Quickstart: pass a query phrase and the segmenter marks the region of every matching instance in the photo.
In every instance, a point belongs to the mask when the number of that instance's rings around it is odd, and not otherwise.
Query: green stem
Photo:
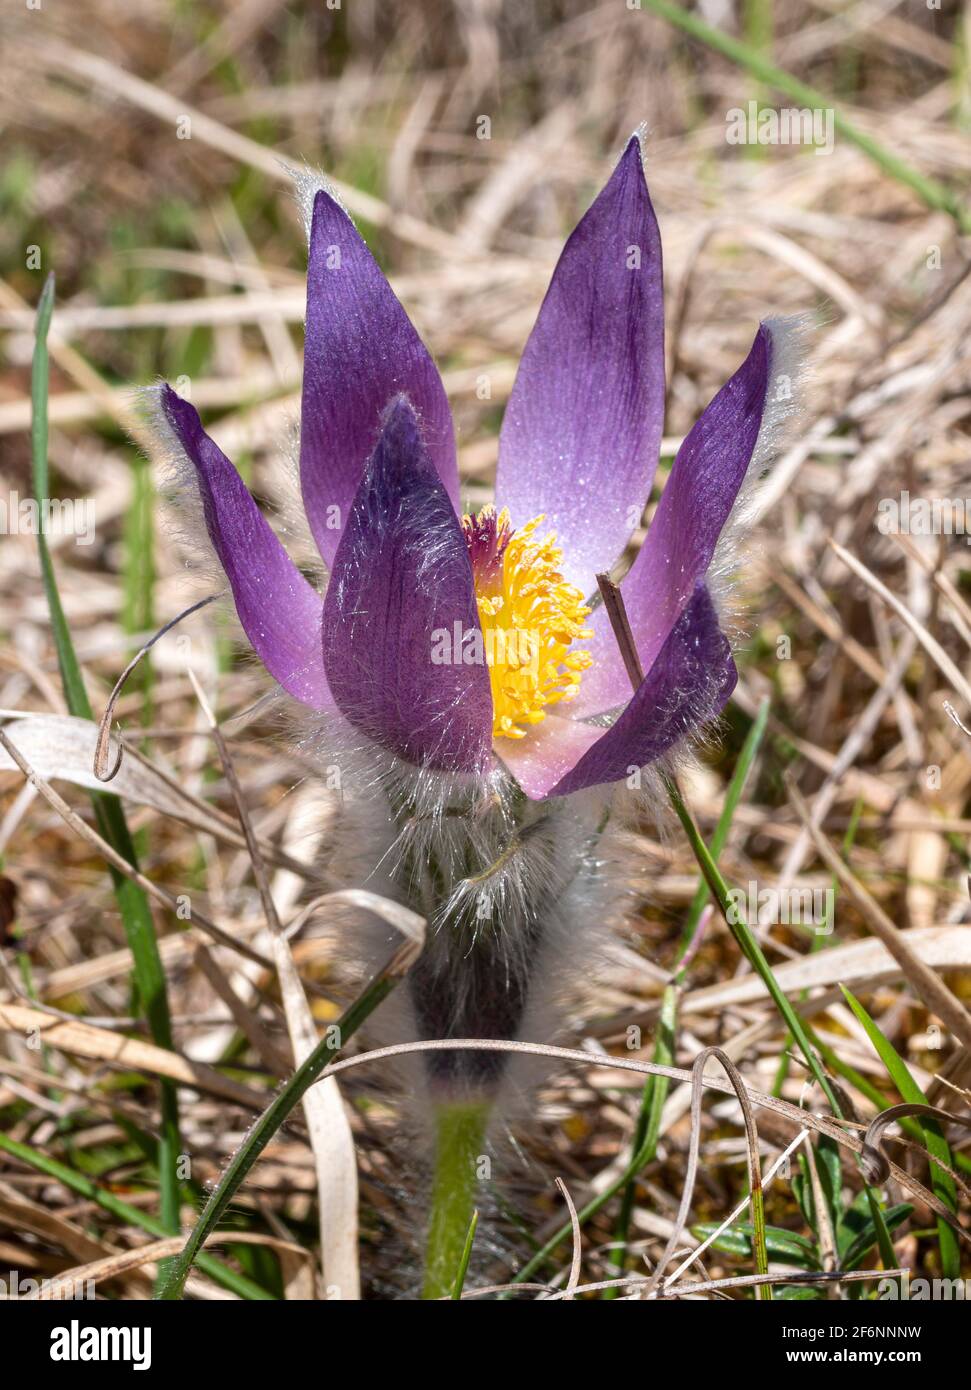
[[[463,1101],[438,1103],[435,1113],[436,1150],[430,1203],[422,1299],[437,1299],[451,1296],[460,1275],[471,1221],[475,1207],[476,1164],[482,1153],[491,1106],[485,1102]]]

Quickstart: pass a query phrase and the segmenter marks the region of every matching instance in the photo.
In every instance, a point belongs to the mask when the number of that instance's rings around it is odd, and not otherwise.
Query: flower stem
[[[435,1112],[436,1145],[424,1274],[423,1299],[436,1299],[451,1296],[461,1265],[475,1203],[476,1161],[482,1150],[491,1106],[478,1100],[438,1103]]]

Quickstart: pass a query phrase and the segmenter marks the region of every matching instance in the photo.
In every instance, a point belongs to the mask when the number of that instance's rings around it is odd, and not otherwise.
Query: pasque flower
[[[566,978],[589,962],[590,948],[627,892],[622,826],[611,810],[639,780],[632,773],[663,758],[721,710],[737,677],[715,604],[742,485],[769,461],[774,422],[788,410],[787,332],[778,323],[760,325],[747,358],[700,416],[680,447],[643,544],[621,584],[635,652],[619,649],[596,578],[620,562],[650,496],[660,449],[665,392],[661,243],[636,136],[563,250],[522,359],[501,428],[495,506],[462,516],[452,418],[437,368],[353,224],[326,186],[302,186],[310,241],[299,471],[304,512],[330,577],[322,594],[295,566],[233,466],[205,432],[195,409],[165,385],[157,392],[158,419],[176,457],[195,479],[208,531],[248,640],[280,687],[312,710],[310,760],[336,747],[350,774],[343,815],[349,827],[326,866],[334,882],[359,881],[408,904],[429,923],[425,948],[400,989],[379,1010],[388,1041],[551,1038],[559,1026]],[[433,1048],[406,1078],[406,1096],[425,1094],[435,1148],[425,1263],[426,1296],[449,1292],[479,1192],[471,1176],[501,1098],[520,1104],[537,1078],[524,1062],[493,1048]],[[386,929],[373,950],[364,927],[345,938],[372,957],[387,951]]]
[[[723,707],[737,676],[706,578],[746,474],[765,456],[781,337],[773,324],[760,325],[748,356],[700,416],[681,446],[644,543],[621,586],[643,677],[634,693],[604,607],[596,605],[596,576],[618,563],[649,497],[659,454],[665,390],[661,242],[643,171],[639,138],[633,137],[607,184],[566,243],[523,355],[500,434],[495,506],[472,517],[461,515],[453,424],[442,382],[433,361],[349,217],[325,187],[312,196],[299,479],[307,521],[331,577],[322,596],[296,568],[229,460],[204,431],[195,409],[167,386],[158,395],[164,423],[195,469],[209,535],[227,577],[243,629],[268,670],[292,697],[324,714],[333,713],[405,764],[433,772],[483,774],[499,760],[534,802],[621,780],[664,754]]]

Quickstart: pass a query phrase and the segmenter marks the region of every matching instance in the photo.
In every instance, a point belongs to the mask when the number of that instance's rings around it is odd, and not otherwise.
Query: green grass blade
[[[820,1086],[834,1113],[840,1114],[838,1101],[813,1049],[801,1019],[779,986],[757,939],[748,924],[740,919],[729,898],[729,890],[676,785],[671,779],[665,777],[666,789],[691,845],[702,873],[740,949],[762,980],[803,1055],[809,1070]]]
[[[840,1268],[851,1271],[859,1267],[877,1240],[877,1234],[871,1221],[850,1241],[840,1259]],[[909,1218],[914,1209],[911,1203],[902,1203],[888,1209],[883,1215],[887,1231],[891,1232]]]
[[[770,55],[774,29],[773,0],[743,0],[742,17],[744,37],[747,44],[753,51],[761,55]],[[753,92],[753,97],[760,105],[767,100],[768,94],[760,83]],[[756,145],[749,147],[749,151],[755,159],[764,156],[765,152],[761,146]]]
[[[478,1223],[478,1210],[474,1210],[470,1221],[465,1243],[451,1296],[453,1301],[460,1301],[464,1287]]]
[[[862,798],[857,798],[842,844],[842,856],[849,863],[849,856],[854,844],[864,805]],[[786,1038],[773,1086],[772,1094],[781,1097],[784,1085],[789,1073],[790,1059],[790,1050],[793,1040],[790,1036]],[[823,948],[833,927],[827,909],[827,917],[823,930],[818,930],[814,933],[810,947],[811,954]],[[831,876],[832,900],[834,905],[840,890],[839,880],[834,872]],[[814,1035],[812,1030],[807,1024],[807,1032],[816,1047],[819,1041]],[[807,998],[810,991],[803,989],[799,996],[800,1002]]]
[[[618,1256],[615,1267],[620,1275],[626,1266],[626,1248],[636,1193],[636,1176],[655,1156],[663,1109],[669,1090],[668,1078],[653,1076],[646,1081],[632,1143],[632,1158],[619,1183],[625,1189],[614,1238]],[[762,701],[744,741],[712,839],[713,853],[720,854],[726,842],[738,806],[765,735],[769,714],[768,699]],[[679,972],[663,994],[652,1060],[663,1065],[673,1064],[679,992],[684,980],[684,972]],[[683,960],[691,946],[702,914],[710,895],[708,883],[702,878],[689,908],[676,955],[676,962]],[[578,1214],[581,1223],[599,1207],[592,1203]],[[571,1226],[567,1222],[556,1236],[557,1241],[571,1235]],[[604,1299],[617,1298],[619,1290],[604,1290]],[[527,1278],[528,1274],[522,1272],[517,1278]],[[618,1189],[612,1185],[609,1195]]]
[[[728,788],[722,810],[712,835],[711,853],[716,860],[723,850],[730,832],[735,812],[740,802],[750,773],[763,741],[768,721],[770,706],[768,699],[763,698],[741,749],[734,773]],[[689,948],[702,912],[710,898],[710,888],[702,876],[689,910],[677,956],[681,960]]]
[[[90,720],[92,712],[61,601],[45,532],[46,504],[50,495],[48,456],[48,406],[49,360],[47,341],[54,305],[55,282],[52,274],[46,281],[38,306],[31,381],[31,430],[33,489],[39,512],[38,545],[42,575],[66,703],[71,715]],[[133,961],[133,973],[141,1007],[156,1045],[172,1049],[172,1035],[165,977],[158,949],[154,923],[146,895],[135,883],[112,870],[113,887]],[[169,1080],[160,1081],[161,1122],[158,1160],[161,1218],[167,1233],[179,1231],[179,1186],[176,1166],[181,1149],[176,1086]],[[92,802],[99,833],[121,855],[137,867],[135,851],[122,805],[116,796],[94,792]]]
[[[830,1047],[820,1035],[807,1025],[813,1043],[831,1070],[849,1082],[879,1109],[886,1109],[893,1103],[870,1079],[847,1063]],[[924,1139],[923,1132],[916,1119],[904,1116],[899,1121],[900,1127],[908,1136],[922,1143]],[[952,1153],[955,1168],[971,1176],[971,1157],[959,1151]]]
[[[752,1217],[754,1264],[755,1274],[768,1274],[768,1251],[763,1189],[760,1185],[751,1189],[750,1198]],[[772,1301],[772,1289],[770,1284],[756,1286],[756,1301]]]
[[[779,1012],[803,1055],[810,1072],[821,1088],[835,1116],[839,1117],[842,1113],[837,1096],[820,1064],[805,1025],[778,985],[762,949],[747,923],[739,919],[728,898],[728,889],[675,784],[666,778],[667,790],[708,884],[739,947],[763,981]],[[876,1193],[871,1188],[867,1188],[869,1206],[874,1225],[878,1233],[881,1256],[887,1269],[895,1266],[893,1248]]]
[[[124,529],[123,593],[122,626],[127,633],[134,634],[153,630],[155,626],[155,602],[154,509],[155,495],[150,464],[145,457],[136,457],[132,462],[133,478],[132,499]],[[153,676],[152,653],[147,653],[129,679],[129,692],[138,691],[142,696],[141,722],[144,727],[153,723],[152,696]],[[135,656],[134,646],[129,654]]]
[[[774,1261],[814,1272],[820,1270],[820,1264],[814,1242],[808,1238],[781,1228],[768,1226],[765,1231],[768,1255]],[[753,1225],[749,1222],[740,1222],[728,1228],[712,1242],[712,1248],[741,1259],[751,1259],[753,1255]],[[719,1222],[704,1222],[692,1226],[692,1232],[699,1241],[703,1241],[721,1227]]]
[[[140,1209],[125,1202],[91,1179],[43,1153],[0,1132],[0,1150],[61,1183],[67,1188],[111,1215],[160,1239],[172,1234],[159,1219]],[[266,1300],[272,1297],[252,1281],[239,1274],[208,1253],[203,1253],[198,1260],[199,1269],[221,1286],[247,1300]]]
[[[898,182],[910,188],[930,209],[947,213],[963,234],[971,230],[971,213],[949,189],[915,168],[849,120],[835,105],[832,98],[777,67],[758,50],[710,25],[697,15],[668,0],[643,0],[643,6],[733,62],[770,87],[793,99],[803,107],[833,112],[833,127],[837,133],[859,149],[880,169]]]
[[[846,987],[840,985],[843,995],[887,1070],[903,1101],[909,1103],[928,1104],[926,1097],[914,1079],[906,1064],[860,1002]],[[949,1145],[935,1121],[928,1119],[919,1122],[930,1161],[932,1190],[954,1213],[957,1209],[956,1186],[950,1174],[935,1163],[935,1158],[948,1167],[953,1166]],[[942,1267],[945,1278],[960,1277],[960,1250],[956,1234],[947,1222],[938,1216],[937,1225]]]
[[[168,1301],[181,1299],[186,1279],[193,1265],[203,1255],[203,1243],[215,1230],[235,1194],[263,1151],[303,1097],[359,1026],[397,984],[414,956],[414,945],[409,942],[371,982],[367,988],[345,1012],[276,1094],[268,1107],[256,1121],[231,1159],[188,1238],[181,1254],[174,1262],[170,1276],[157,1296]]]

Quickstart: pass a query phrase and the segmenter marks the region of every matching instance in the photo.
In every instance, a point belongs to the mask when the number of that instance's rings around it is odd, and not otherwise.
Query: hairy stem
[[[423,1299],[437,1299],[451,1296],[460,1275],[469,1228],[475,1206],[475,1188],[491,1106],[487,1101],[455,1101],[438,1104],[435,1114],[436,1146],[426,1249],[423,1292]]]

